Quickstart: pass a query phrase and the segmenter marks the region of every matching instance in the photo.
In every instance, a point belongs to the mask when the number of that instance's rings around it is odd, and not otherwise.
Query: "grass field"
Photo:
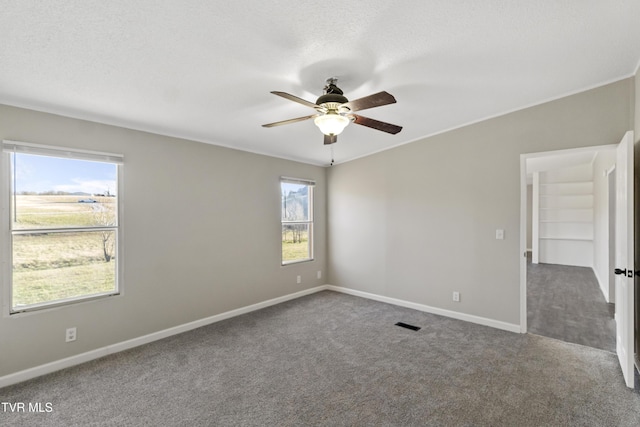
[[[108,252],[113,253],[113,243],[116,237],[114,231],[54,232],[46,232],[45,228],[98,226],[114,224],[115,218],[115,198],[107,198],[93,197],[98,203],[77,203],[81,196],[63,196],[21,195],[16,197],[14,230],[37,229],[43,232],[13,235],[13,276],[12,307],[36,304],[81,296],[114,291],[116,284],[116,263],[114,258],[106,262],[103,244],[106,237]]]
[[[60,196],[55,195],[17,195],[15,201],[15,208],[12,213],[15,217],[14,228],[20,229],[33,228],[78,226],[96,226],[114,222],[116,201],[115,197]],[[94,199],[97,203],[79,203],[78,200]]]
[[[113,291],[115,282],[115,262],[102,262],[88,265],[72,266],[54,270],[41,270],[29,272],[15,272],[13,286],[13,307],[36,304],[81,296]]]
[[[309,259],[308,234],[306,232],[302,234],[301,242],[294,242],[291,233],[283,233],[282,242],[282,262],[289,262],[298,260]]]
[[[287,262],[309,258],[308,243],[307,239],[299,243],[287,242],[283,241],[282,246],[282,256],[283,262]]]

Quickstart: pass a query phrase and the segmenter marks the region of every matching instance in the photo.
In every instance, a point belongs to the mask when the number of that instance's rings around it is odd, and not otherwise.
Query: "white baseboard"
[[[421,311],[478,324],[512,332],[521,333],[520,325],[509,323],[487,318],[434,307],[393,298],[337,286],[330,285],[326,285],[326,289],[378,301]]]
[[[204,326],[281,303],[325,290],[329,290],[413,309],[424,312],[435,314],[518,333],[521,326],[495,320],[397,299],[332,285],[323,285],[297,292],[212,316],[128,340],[48,363],[0,377],[0,388],[21,382],[122,351],[185,332]]]
[[[115,353],[126,350],[171,336],[234,317],[284,302],[325,290],[327,286],[323,285],[254,304],[195,321],[149,334],[139,337],[72,356],[0,377],[0,388],[28,380],[40,376],[103,357]]]

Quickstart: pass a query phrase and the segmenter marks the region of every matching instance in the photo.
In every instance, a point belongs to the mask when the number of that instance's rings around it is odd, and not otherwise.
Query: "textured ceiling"
[[[261,124],[312,114],[313,110],[268,93],[273,90],[285,91],[314,102],[321,93],[326,78],[336,76],[348,99],[356,99],[385,89],[396,97],[398,103],[365,111],[368,117],[404,126],[401,132],[394,136],[351,124],[333,145],[336,162],[343,162],[487,118],[529,106],[633,75],[640,59],[640,0],[514,0],[348,1],[298,2],[293,1],[129,0],[74,1],[0,0],[0,103],[39,110],[322,165],[330,163],[330,147],[323,145],[321,132],[309,121],[268,129]]]

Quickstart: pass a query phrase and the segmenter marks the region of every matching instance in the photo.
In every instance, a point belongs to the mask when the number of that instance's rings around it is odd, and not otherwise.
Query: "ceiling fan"
[[[337,78],[329,78],[326,82],[323,95],[318,98],[315,104],[311,102],[285,92],[273,91],[271,93],[317,110],[317,114],[261,125],[265,127],[272,127],[313,119],[324,135],[324,145],[337,143],[337,137],[344,129],[351,122],[395,135],[402,130],[401,126],[383,122],[352,113],[354,112],[380,106],[396,103],[396,99],[390,94],[385,91],[379,92],[365,97],[350,101],[343,95],[343,91],[336,86]]]

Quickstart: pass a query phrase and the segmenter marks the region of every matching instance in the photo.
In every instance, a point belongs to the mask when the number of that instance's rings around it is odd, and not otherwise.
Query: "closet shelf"
[[[553,240],[574,241],[581,241],[592,242],[594,238],[576,237],[562,237],[554,236],[556,237],[548,236],[540,236],[539,239],[542,240]]]
[[[540,223],[567,223],[586,224],[593,224],[593,221],[589,220],[539,220]]]
[[[577,210],[581,211],[588,210],[593,210],[593,207],[539,207],[539,210],[561,210],[572,211]]]

